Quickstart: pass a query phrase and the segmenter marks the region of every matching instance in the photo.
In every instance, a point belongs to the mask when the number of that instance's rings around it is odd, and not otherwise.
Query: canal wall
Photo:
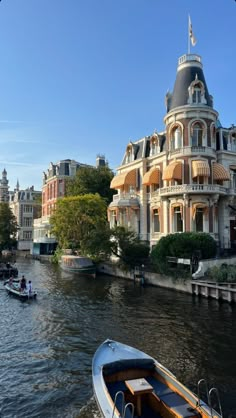
[[[98,271],[101,273],[126,279],[142,284],[142,278],[147,285],[152,285],[183,292],[194,295],[194,296],[203,297],[229,302],[236,302],[236,283],[218,283],[210,281],[203,277],[198,280],[190,280],[181,278],[177,279],[159,274],[146,271],[141,274],[136,274],[135,270],[127,271],[122,270],[116,263],[101,263],[98,267]],[[204,268],[204,272],[206,272],[208,268],[215,266],[219,266],[224,263],[227,264],[236,264],[236,257],[207,260],[202,261]]]
[[[161,274],[145,271],[145,283],[149,285],[162,287],[192,294],[192,290],[191,281],[186,279],[175,279],[171,277],[161,275]],[[125,271],[120,268],[114,263],[101,263],[98,267],[98,271],[107,275],[119,277],[125,279],[131,280],[135,282],[141,283],[142,280],[141,273],[137,274],[134,270],[129,271]]]

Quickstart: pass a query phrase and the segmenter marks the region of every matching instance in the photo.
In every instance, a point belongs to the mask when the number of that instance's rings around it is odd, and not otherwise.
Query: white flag
[[[189,15],[189,35],[191,42],[192,46],[195,46],[197,42],[197,41],[193,33],[191,20]]]

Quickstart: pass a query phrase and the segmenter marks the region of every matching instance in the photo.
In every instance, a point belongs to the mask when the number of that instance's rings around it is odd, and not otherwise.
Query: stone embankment
[[[236,302],[236,283],[218,283],[207,281],[204,275],[208,268],[215,266],[213,265],[219,266],[223,263],[228,264],[236,264],[236,257],[232,257],[230,258],[224,259],[204,260],[202,263],[202,277],[196,280],[180,279],[173,279],[172,277],[164,276],[159,274],[146,271],[138,274],[134,271],[125,271],[120,269],[116,263],[103,263],[99,265],[98,270],[101,273],[126,279],[139,282],[142,284],[143,280],[146,285],[158,286],[199,296],[230,302]]]

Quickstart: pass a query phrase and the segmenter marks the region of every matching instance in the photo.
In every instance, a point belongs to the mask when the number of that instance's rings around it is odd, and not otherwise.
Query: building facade
[[[24,190],[20,190],[19,183],[17,180],[17,184],[15,189],[13,192],[9,192],[9,205],[13,213],[16,218],[18,226],[17,239],[17,250],[28,250],[32,247],[33,233],[33,223],[34,219],[39,217],[41,213],[41,191],[34,190],[34,186],[28,188]]]
[[[116,175],[111,182],[111,188],[116,189],[117,193],[113,198],[108,211],[110,226],[121,225],[131,228],[139,235],[142,240],[147,240],[153,247],[161,237],[171,233],[190,231],[210,233],[217,242],[220,248],[226,249],[234,247],[236,240],[236,125],[225,128],[220,124],[218,112],[213,108],[213,97],[209,94],[204,75],[201,56],[193,54],[187,54],[179,58],[175,83],[173,93],[166,94],[165,132],[157,132],[127,145],[124,157]]]
[[[42,200],[42,218],[34,220],[34,232],[33,245],[31,253],[35,255],[45,254],[49,254],[53,253],[57,245],[57,242],[55,238],[51,233],[50,217],[54,210],[55,209],[57,200],[65,196],[66,180],[70,177],[74,177],[79,169],[83,167],[92,167],[86,164],[80,163],[74,160],[67,159],[65,160],[61,160],[55,164],[50,163],[48,170],[43,173]],[[105,164],[105,156],[97,156],[97,166]]]

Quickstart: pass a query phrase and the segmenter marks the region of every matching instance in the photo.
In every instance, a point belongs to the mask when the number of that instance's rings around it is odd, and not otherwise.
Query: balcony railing
[[[134,199],[139,200],[139,196],[137,194],[133,193],[121,193],[119,194],[113,195],[113,202],[116,203],[121,200],[129,200]]]
[[[214,156],[215,158],[216,153],[217,152],[213,149],[209,147],[203,146],[186,146],[174,150],[170,150],[170,154],[171,156],[182,155],[203,155]]]
[[[186,62],[191,61],[196,61],[201,62],[201,56],[194,54],[185,54],[179,58],[178,63],[180,65]]]
[[[228,188],[218,185],[209,185],[197,184],[193,184],[187,185],[189,184],[185,184],[183,185],[179,185],[164,187],[160,189],[159,188],[159,192],[160,196],[167,195],[179,194],[190,193],[198,193],[210,194],[214,193],[223,194],[227,194],[229,190]]]

